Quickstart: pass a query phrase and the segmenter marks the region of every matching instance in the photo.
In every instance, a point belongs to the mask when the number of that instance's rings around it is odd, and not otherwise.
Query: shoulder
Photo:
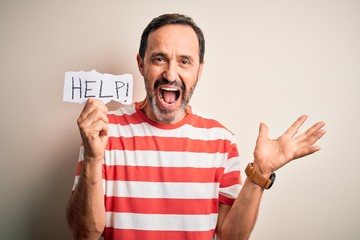
[[[129,105],[121,105],[118,109],[111,111],[108,112],[109,125],[110,124],[117,124],[124,125],[133,124],[137,124],[142,123],[142,121],[139,117],[136,110],[136,103],[133,103]]]
[[[108,115],[115,115],[119,116],[123,115],[127,114],[125,115],[130,115],[136,112],[136,108],[135,107],[136,103],[131,103],[133,104],[126,105],[122,105],[118,108],[114,110],[108,112]]]
[[[234,135],[234,133],[217,120],[211,116],[195,109],[192,109],[192,112],[193,116],[189,124],[194,125],[192,126],[210,129],[216,128],[217,129],[221,129],[226,132],[227,132],[232,135]]]

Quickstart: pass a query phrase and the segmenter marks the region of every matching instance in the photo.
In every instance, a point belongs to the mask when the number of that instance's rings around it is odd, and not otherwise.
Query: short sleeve
[[[235,142],[235,137],[233,137],[229,149],[227,158],[223,175],[220,182],[219,197],[219,202],[229,205],[232,205],[240,191],[242,186],[240,168],[240,160],[237,146]]]

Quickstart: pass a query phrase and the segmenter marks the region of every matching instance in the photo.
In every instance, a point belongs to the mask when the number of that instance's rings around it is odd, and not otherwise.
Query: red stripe
[[[237,150],[237,146],[234,142],[232,145],[231,143],[231,148],[230,152],[228,156],[228,159],[230,159],[234,157],[238,157],[239,155],[238,148]]]
[[[138,166],[121,166],[116,165],[112,166],[106,166],[106,176],[107,180],[134,181],[162,182],[219,182],[221,178],[224,168],[201,168],[179,167],[160,167]]]
[[[210,214],[217,213],[218,209],[218,199],[166,199],[162,198],[158,199],[146,198],[138,198],[116,197],[106,197],[105,200],[106,212],[129,212],[133,213],[154,214]]]
[[[119,116],[119,115],[112,114],[108,114],[109,123],[112,124],[119,124],[125,126],[123,125],[136,124],[140,124],[144,122],[141,118],[140,119],[136,113],[134,113],[130,115],[126,114],[124,114]]]
[[[225,129],[231,133],[231,131],[230,131],[223,126],[222,124],[217,121],[213,119],[210,119],[204,118],[198,115],[193,115],[190,121],[189,122],[190,125],[199,128],[208,128],[206,129],[213,128],[221,128]]]
[[[83,161],[79,161],[77,165],[76,172],[76,176],[79,176],[80,175],[83,163]]]
[[[222,188],[229,187],[235,184],[239,184],[241,183],[240,172],[238,169],[237,171],[233,171],[223,174],[220,184],[221,189]]]
[[[103,233],[104,240],[116,239],[119,240],[182,240],[186,239],[197,240],[211,239],[215,232],[215,230],[203,231],[187,231],[189,232],[181,231],[156,231],[144,230],[122,229],[118,229],[106,227]]]
[[[233,204],[235,200],[236,199],[230,198],[227,196],[219,194],[219,202],[229,205],[233,205]]]
[[[199,152],[214,153],[218,152],[221,153],[226,153],[228,148],[230,147],[231,142],[227,140],[197,140],[184,138],[166,137],[153,137],[145,136],[143,137],[109,137],[108,143],[106,149],[109,150],[127,150],[131,151],[138,150],[170,151],[180,151]]]

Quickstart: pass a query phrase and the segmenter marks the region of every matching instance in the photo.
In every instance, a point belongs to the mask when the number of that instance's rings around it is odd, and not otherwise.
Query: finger
[[[308,116],[307,115],[303,115],[297,119],[292,125],[285,133],[286,134],[292,136],[290,137],[294,137],[297,133],[300,128],[306,120]]]
[[[319,130],[315,132],[309,137],[307,139],[300,143],[300,148],[303,147],[308,147],[313,145],[321,138],[325,135],[326,131],[323,129],[319,129]]]
[[[108,134],[108,124],[104,123],[106,122],[100,121],[98,121],[93,124],[92,123],[91,129],[92,127],[93,131],[99,133],[100,138],[102,136],[107,136]]]
[[[107,124],[103,121],[96,121],[88,127],[81,130],[81,134],[84,143],[90,143],[92,142],[98,137],[102,138],[107,136],[108,134],[108,124]]]
[[[294,158],[292,159],[297,159],[314,153],[322,149],[318,146],[311,146],[309,147],[303,148],[299,150],[294,153]]]
[[[322,133],[322,135],[326,133],[324,132],[320,131],[323,127],[325,126],[325,122],[319,121],[321,122],[318,122],[311,127],[304,133],[300,135],[296,138],[299,142],[302,141],[307,141],[307,139],[311,138],[315,133],[319,134],[318,132]]]
[[[91,112],[95,110],[93,109],[97,109],[105,113],[105,115],[108,111],[108,109],[104,103],[98,100],[93,98],[89,98],[86,103],[80,115],[78,120],[81,122],[84,118],[85,120]]]
[[[86,116],[88,114],[94,109],[98,109],[103,112],[106,113],[108,112],[108,109],[105,104],[101,101],[93,98],[89,98],[86,103],[85,105],[82,113]]]
[[[259,128],[259,138],[268,138],[268,127],[265,123],[261,122]]]
[[[99,133],[100,133],[100,136],[108,136],[108,124],[103,124],[103,125]]]
[[[93,111],[89,113],[85,119],[79,119],[78,122],[80,128],[82,129],[90,127],[93,124],[99,121],[101,121],[105,123],[106,124],[108,124],[108,117],[105,113],[98,109],[94,109]]]
[[[103,157],[104,152],[108,139],[108,125],[101,121],[97,121],[97,122],[83,132],[81,132],[82,139],[83,139],[85,160],[86,159],[92,158],[101,160]]]

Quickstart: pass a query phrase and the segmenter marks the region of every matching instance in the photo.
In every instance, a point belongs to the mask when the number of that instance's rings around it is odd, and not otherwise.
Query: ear
[[[141,58],[139,54],[137,54],[137,62],[139,71],[142,76],[144,76],[143,73],[143,68],[144,64],[143,63],[143,59]]]

